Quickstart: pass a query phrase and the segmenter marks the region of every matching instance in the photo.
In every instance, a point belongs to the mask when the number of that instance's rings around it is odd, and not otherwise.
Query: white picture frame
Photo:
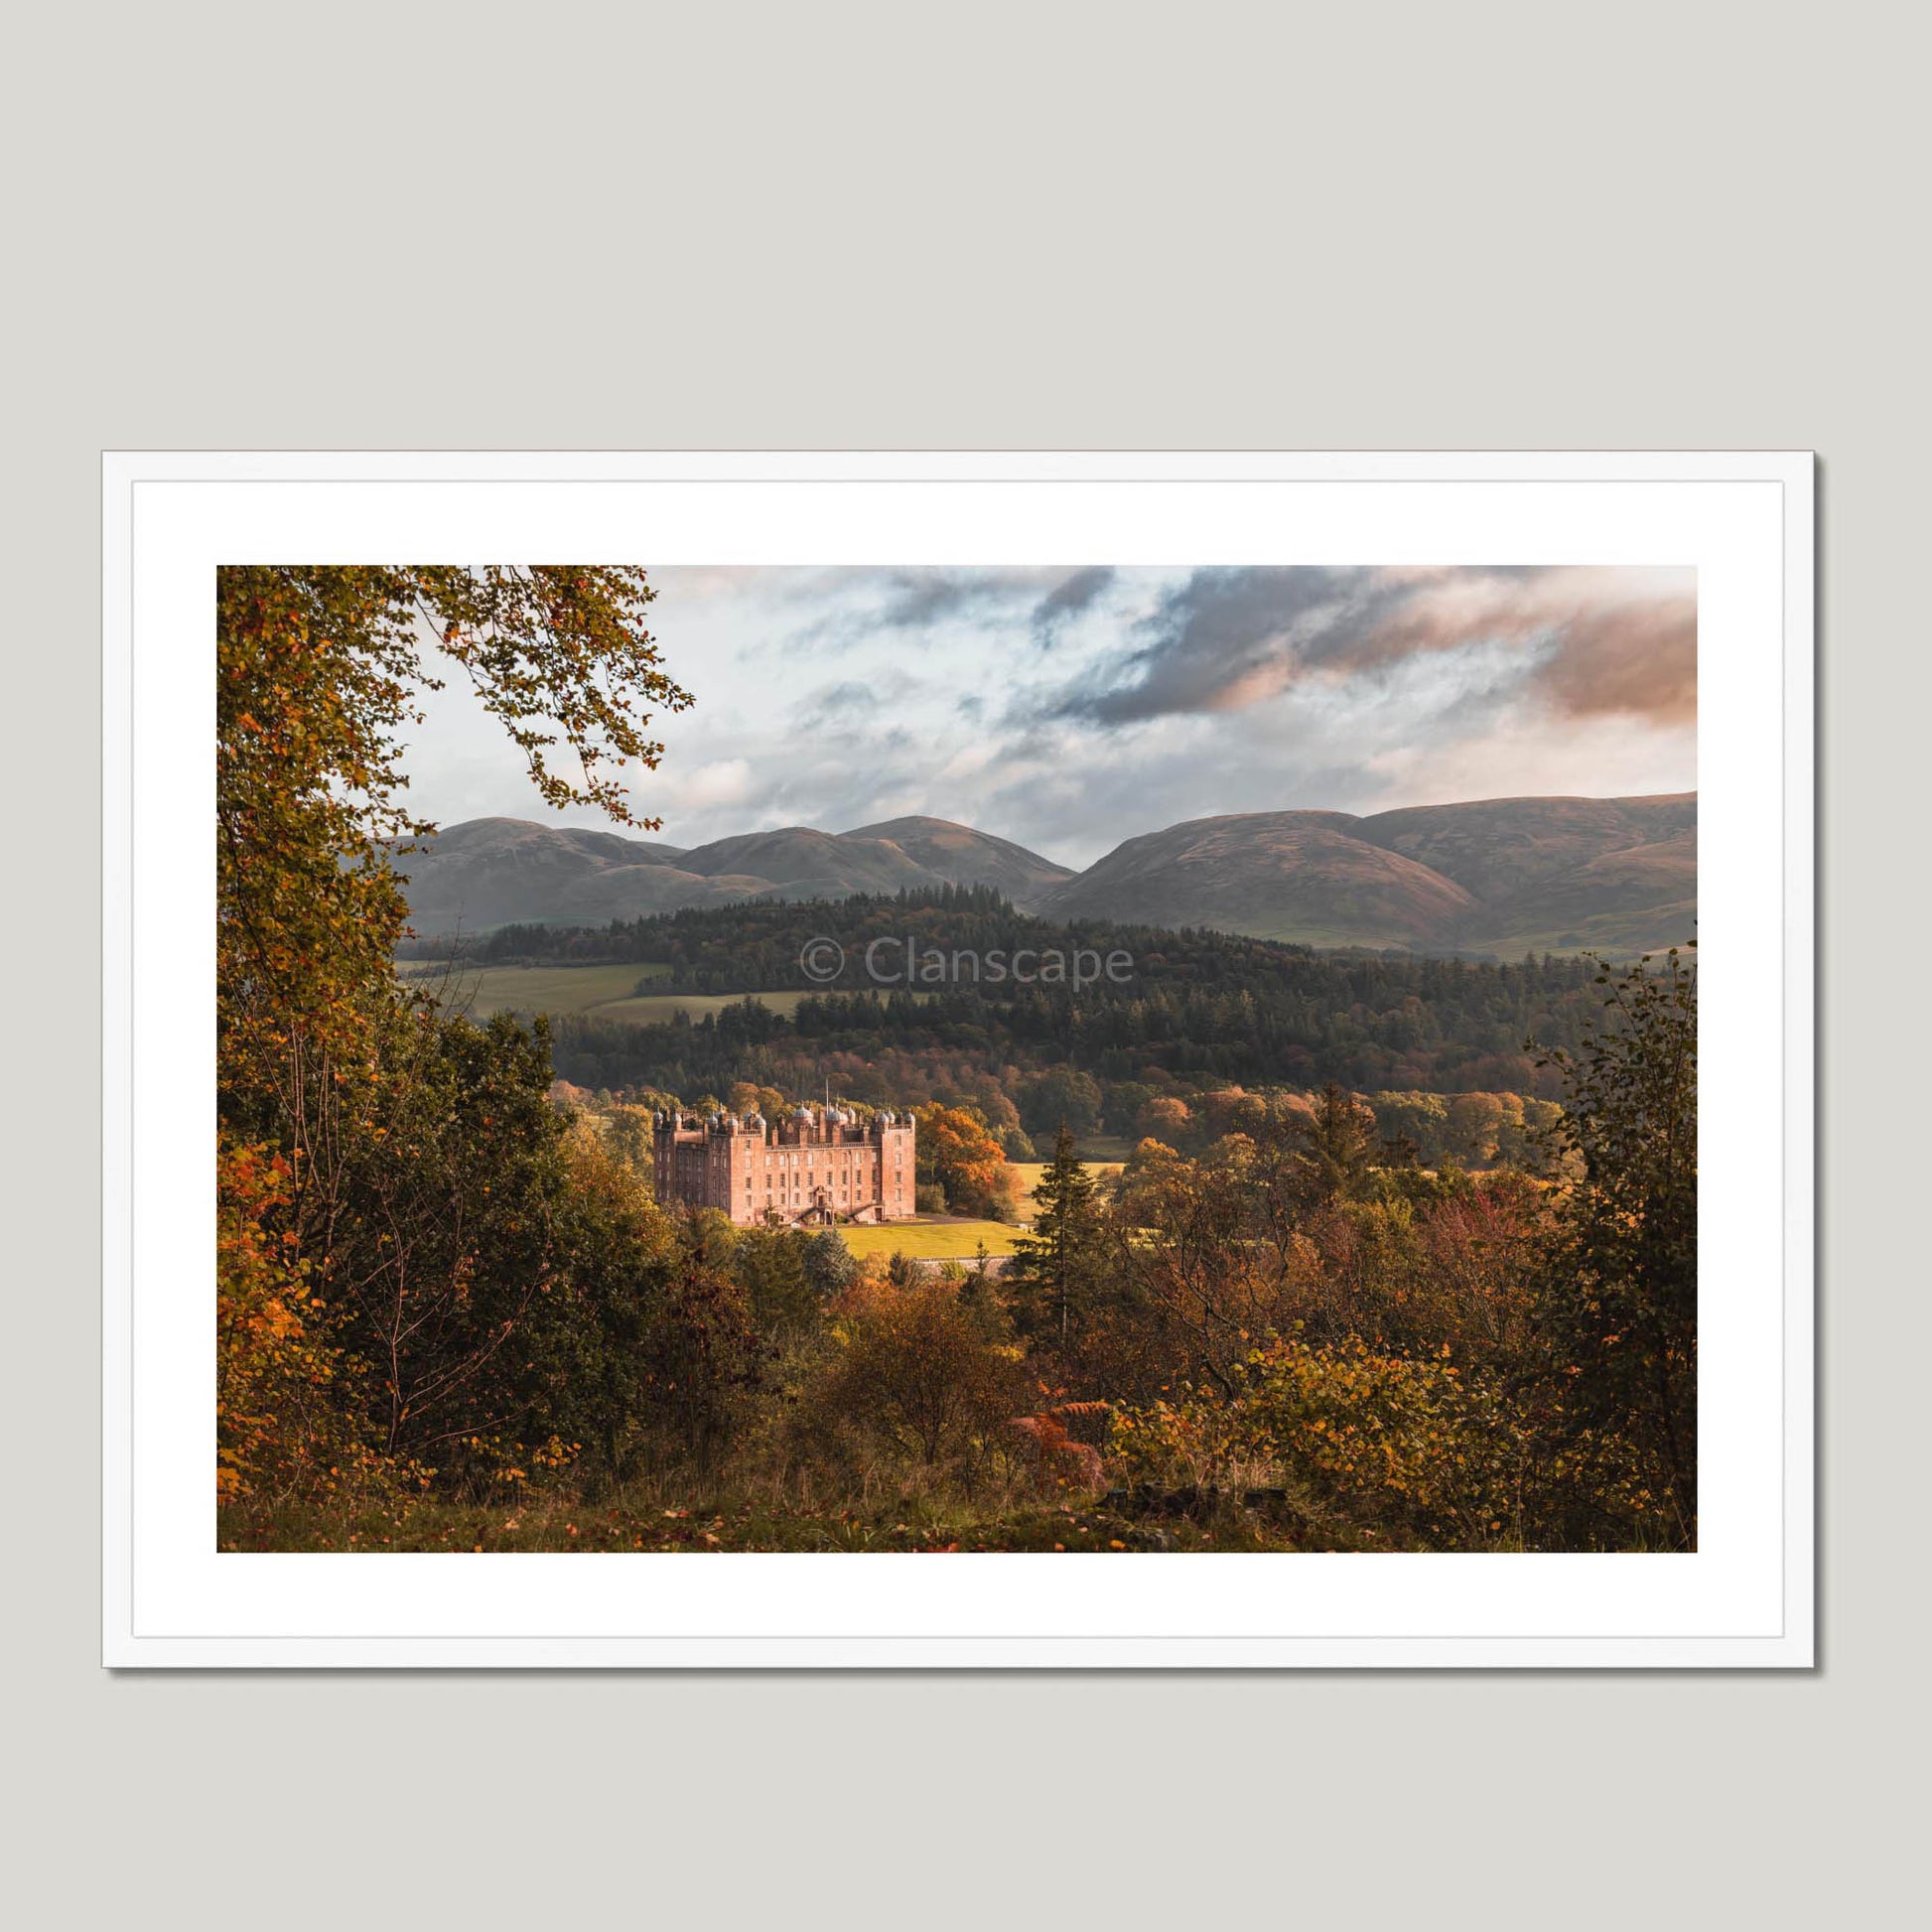
[[[1813,1436],[1813,459],[1805,453],[905,454],[241,453],[109,453],[103,460],[104,932],[103,1660],[108,1666],[1205,1667],[1808,1667],[1815,1661]],[[213,697],[214,567],[235,562],[489,561],[568,558],[611,563],[1586,563],[1689,566],[1698,572],[1700,683],[1700,1549],[1688,1555],[1174,1555],[1122,1564],[1097,1556],[725,1555],[693,1562],[623,1555],[222,1555],[213,1532]]]

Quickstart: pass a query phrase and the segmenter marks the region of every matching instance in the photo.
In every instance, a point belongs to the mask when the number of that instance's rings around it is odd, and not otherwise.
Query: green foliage
[[[858,1277],[858,1265],[849,1248],[837,1232],[827,1229],[803,1237],[803,1263],[806,1282],[821,1306],[852,1286]]]
[[[389,962],[406,914],[388,852],[432,828],[405,810],[400,734],[417,721],[416,694],[440,684],[424,643],[432,636],[524,753],[532,780],[550,804],[590,803],[631,820],[614,769],[629,759],[654,766],[663,749],[646,735],[646,705],[680,710],[690,698],[666,676],[641,617],[652,596],[641,571],[597,569],[222,567],[216,575],[216,839],[218,1018],[224,1091],[232,1107],[271,1083],[298,1036],[314,1051],[353,1053],[366,1002],[388,998]],[[560,776],[554,756],[560,743],[580,775]]]
[[[1053,1336],[1062,1352],[1070,1346],[1077,1310],[1082,1323],[1109,1261],[1108,1244],[1099,1209],[1095,1180],[1078,1156],[1073,1133],[1063,1124],[1056,1135],[1054,1157],[1034,1188],[1035,1215],[1031,1232],[1017,1238],[1006,1278],[1008,1296],[1022,1333]]]
[[[995,1449],[998,1434],[1025,1405],[1029,1383],[1016,1351],[991,1341],[954,1284],[921,1275],[901,1286],[890,1282],[858,1296],[840,1315],[841,1351],[813,1395],[811,1405],[822,1427],[851,1427],[880,1439],[924,1467],[982,1456]]]
[[[1341,956],[1211,931],[1177,932],[1085,919],[1063,924],[1018,912],[982,888],[937,893],[692,908],[596,929],[508,928],[472,943],[477,962],[566,963],[624,961],[652,969],[652,995],[806,994],[787,1017],[767,1012],[754,1028],[733,1008],[695,1024],[630,1025],[607,1012],[558,1017],[558,1071],[583,1087],[655,1087],[688,1095],[744,1079],[814,1092],[825,1069],[860,1094],[849,1075],[889,1068],[872,1098],[885,1105],[953,1098],[943,1090],[965,1066],[996,1067],[1009,1101],[1024,1104],[1036,1082],[1062,1068],[1096,1082],[1106,1132],[1138,1138],[1145,1101],[1177,1088],[1205,1093],[1236,1083],[1313,1088],[1330,1078],[1352,1091],[1511,1092],[1553,1098],[1559,1087],[1522,1048],[1526,1035],[1574,1047],[1589,1018],[1591,967],[1586,960],[1548,957],[1498,965],[1395,956]],[[856,978],[827,990],[807,982],[797,962],[805,940],[822,932],[838,939],[855,962],[874,938],[902,936],[945,953],[1050,947],[1128,951],[1132,975],[1083,987],[986,982],[882,994]],[[1062,1102],[1044,1102],[1014,1122],[1042,1137],[1058,1124]],[[1078,1100],[1064,1111],[1077,1134],[1092,1130]]]
[[[918,1110],[915,1155],[917,1181],[942,1188],[946,1212],[1005,1221],[1017,1216],[1017,1185],[1001,1145],[977,1108],[933,1105]]]
[[[753,1315],[761,1331],[773,1332],[790,1327],[814,1328],[821,1318],[827,1292],[819,1286],[825,1271],[822,1258],[818,1265],[818,1280],[808,1268],[808,1257],[822,1238],[796,1229],[770,1227],[742,1230],[734,1245],[734,1272],[748,1295]]]
[[[1090,1074],[1070,1066],[1058,1066],[1041,1073],[1021,1090],[1019,1101],[1022,1124],[1031,1135],[1048,1134],[1065,1127],[1077,1135],[1090,1134],[1099,1128],[1103,1102],[1102,1089]]]
[[[1496,1375],[1465,1371],[1450,1361],[1449,1347],[1429,1358],[1379,1352],[1360,1339],[1319,1345],[1289,1337],[1249,1354],[1229,1390],[1115,1415],[1110,1446],[1133,1481],[1281,1485],[1328,1531],[1362,1547],[1478,1549],[1522,1544],[1525,1534],[1523,1480],[1528,1458],[1522,1419],[1508,1406]]]
[[[640,1334],[665,1233],[646,1197],[585,1174],[546,1096],[551,1076],[548,1035],[440,1018],[390,976],[405,911],[388,855],[427,827],[404,809],[398,744],[437,673],[426,651],[432,636],[524,753],[533,782],[552,804],[593,803],[629,818],[611,769],[627,759],[657,761],[641,707],[689,702],[663,672],[641,618],[651,594],[638,570],[237,567],[216,574],[216,825],[219,1160],[216,1200],[226,1234],[222,1483],[233,1498],[294,1481],[292,1470],[373,1464],[412,1480],[514,1483],[578,1457],[591,1417],[612,1453],[629,1423],[623,1352]],[[559,776],[552,755],[562,746],[576,775]]]
[[[1567,1386],[1563,1406],[1574,1447],[1610,1440],[1636,1447],[1642,1462],[1638,1488],[1668,1509],[1678,1538],[1694,1543],[1697,1507],[1697,991],[1695,967],[1673,948],[1660,972],[1645,961],[1619,975],[1599,974],[1609,1025],[1589,1034],[1576,1054],[1556,1049],[1547,1057],[1564,1074],[1569,1098],[1554,1138],[1584,1169],[1543,1266],[1537,1317]]]
[[[648,1335],[642,1382],[650,1428],[675,1456],[688,1458],[700,1472],[707,1471],[759,1386],[766,1353],[746,1289],[730,1274],[687,1250],[679,1254]]]
[[[1288,1161],[1290,1185],[1302,1204],[1314,1209],[1338,1200],[1360,1198],[1369,1184],[1377,1154],[1375,1117],[1334,1082],[1325,1083],[1306,1117],[1287,1121],[1294,1145]]]

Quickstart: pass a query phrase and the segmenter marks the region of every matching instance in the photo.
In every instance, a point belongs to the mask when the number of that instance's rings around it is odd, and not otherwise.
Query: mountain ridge
[[[1134,835],[1079,873],[1013,842],[957,822],[916,815],[873,822],[839,834],[799,825],[735,835],[692,847],[499,817],[459,822],[399,862],[416,928],[424,934],[512,923],[597,924],[740,898],[813,899],[970,885],[991,886],[1021,909],[1071,922],[1087,916],[1175,927],[1199,926],[1322,947],[1487,956],[1595,949],[1620,957],[1687,941],[1696,930],[1696,792],[1614,797],[1531,796],[1465,801],[1361,815],[1313,808],[1212,815]]]

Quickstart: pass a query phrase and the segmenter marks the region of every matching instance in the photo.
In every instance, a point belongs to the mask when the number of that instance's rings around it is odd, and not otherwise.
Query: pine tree
[[[1037,1209],[1032,1232],[1017,1238],[1009,1273],[1018,1311],[1029,1328],[1057,1327],[1062,1348],[1067,1344],[1075,1304],[1082,1302],[1098,1247],[1099,1222],[1095,1181],[1078,1157],[1073,1136],[1063,1122],[1057,1130],[1053,1160],[1044,1171],[1034,1194]]]
[[[1322,1088],[1309,1117],[1297,1125],[1300,1147],[1298,1162],[1303,1186],[1311,1203],[1324,1204],[1338,1198],[1358,1198],[1367,1183],[1378,1153],[1375,1116],[1332,1080]]]

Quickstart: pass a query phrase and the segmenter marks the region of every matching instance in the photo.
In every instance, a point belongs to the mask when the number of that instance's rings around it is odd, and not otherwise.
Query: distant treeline
[[[879,1096],[903,1100],[951,1085],[969,1068],[993,1074],[1006,1089],[1049,1067],[1074,1067],[1109,1087],[1341,1084],[1357,1092],[1513,1092],[1550,1097],[1551,1077],[1522,1050],[1528,1037],[1570,1048],[1596,1011],[1587,960],[1548,955],[1506,965],[1386,955],[1330,953],[1217,932],[1085,921],[1063,926],[1020,912],[988,889],[957,888],[924,895],[694,908],[596,929],[504,928],[465,946],[468,965],[632,962],[650,969],[647,992],[751,993],[812,987],[799,959],[811,939],[836,939],[847,961],[843,976],[787,1018],[758,1005],[646,1027],[586,1015],[555,1017],[556,1070],[581,1087],[703,1093],[746,1079],[790,1088],[890,1060],[916,1088]],[[1132,970],[1086,983],[972,979],[972,958],[1024,952],[1129,956]],[[946,979],[919,977],[916,1000],[903,987],[868,988],[863,961],[875,939],[886,970],[900,977],[909,951],[948,959]],[[918,1062],[946,1066],[940,1080],[917,1078]]]

